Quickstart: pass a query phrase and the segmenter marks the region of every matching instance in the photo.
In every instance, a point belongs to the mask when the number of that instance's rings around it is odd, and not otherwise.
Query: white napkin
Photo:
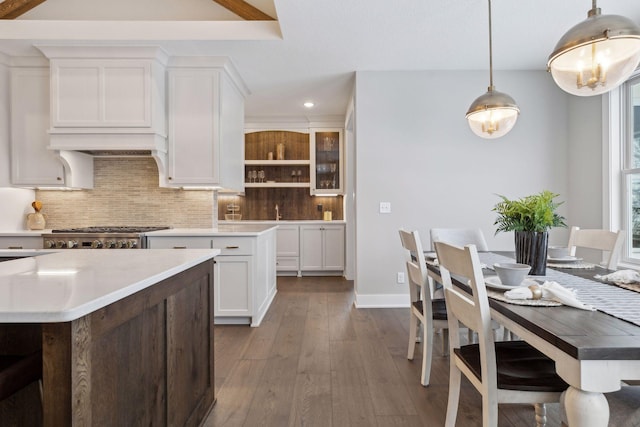
[[[615,283],[622,284],[628,284],[633,283],[640,282],[640,273],[634,270],[621,270],[605,275],[595,275],[594,278],[601,280],[605,282]]]
[[[595,309],[593,306],[583,303],[577,299],[575,290],[573,289],[566,288],[553,281],[545,281],[540,287],[543,294],[542,299],[557,301],[565,305],[585,310],[594,311]],[[505,292],[504,295],[510,299],[533,299],[532,291],[528,287],[523,286]]]

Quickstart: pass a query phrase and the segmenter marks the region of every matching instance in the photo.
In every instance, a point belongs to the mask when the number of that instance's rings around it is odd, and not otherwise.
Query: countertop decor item
[[[492,40],[491,9],[491,0],[488,0],[489,10],[489,61],[490,83],[487,92],[474,100],[466,114],[469,125],[474,134],[486,139],[495,139],[505,135],[513,128],[516,122],[520,111],[514,99],[507,94],[495,90],[493,83]]]
[[[32,206],[35,211],[36,212],[27,214],[27,225],[28,229],[33,230],[40,230],[44,229],[46,224],[46,220],[44,214],[40,212],[42,208],[42,201],[35,200],[32,204]]]
[[[495,205],[493,209],[498,215],[494,223],[497,227],[496,233],[515,231],[515,242],[516,262],[531,265],[531,275],[544,275],[546,271],[546,265],[548,241],[548,230],[554,227],[566,227],[565,218],[557,213],[557,208],[564,202],[553,202],[559,195],[547,190],[538,193],[513,200],[499,194],[501,201]]]

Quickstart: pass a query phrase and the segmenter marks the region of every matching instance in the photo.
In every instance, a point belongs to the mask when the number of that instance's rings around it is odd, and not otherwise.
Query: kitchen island
[[[213,303],[213,259],[221,251],[208,249],[204,250],[97,251],[91,250],[65,251],[3,262],[0,268],[0,351],[26,354],[41,348],[43,356],[43,426],[99,425],[199,425],[214,403]]]
[[[215,270],[215,301],[214,314],[216,324],[248,324],[255,328],[260,325],[276,294],[276,235],[277,225],[269,224],[254,224],[232,223],[213,228],[183,228],[162,230],[145,233],[146,247],[153,249],[180,249],[213,248],[220,249],[221,253],[216,259]]]

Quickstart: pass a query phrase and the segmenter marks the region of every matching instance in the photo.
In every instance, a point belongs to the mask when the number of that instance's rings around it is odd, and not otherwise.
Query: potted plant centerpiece
[[[499,215],[493,224],[497,226],[496,233],[514,231],[515,239],[516,262],[532,266],[530,275],[546,275],[546,264],[548,240],[548,231],[553,227],[566,227],[565,218],[559,215],[555,210],[564,202],[553,202],[559,195],[545,189],[544,191],[515,200],[511,200],[504,196],[498,195],[502,200],[492,208]]]

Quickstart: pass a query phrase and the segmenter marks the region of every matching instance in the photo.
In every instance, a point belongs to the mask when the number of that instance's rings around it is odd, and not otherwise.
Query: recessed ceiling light
[[[309,101],[308,101],[303,104],[305,108],[310,108],[314,107],[314,103]]]

